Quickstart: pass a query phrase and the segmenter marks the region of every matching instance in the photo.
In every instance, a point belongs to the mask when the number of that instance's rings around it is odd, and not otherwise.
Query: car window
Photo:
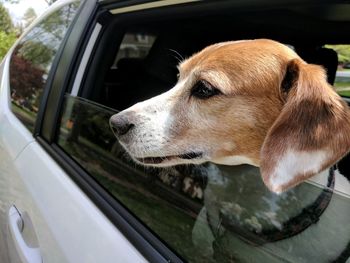
[[[350,97],[350,45],[342,44],[340,45],[326,45],[327,48],[331,48],[337,52],[338,56],[338,65],[334,86],[337,92],[342,96],[346,97]]]
[[[153,232],[158,236],[170,247],[189,262],[228,262],[251,259],[255,262],[307,262],[311,258],[320,258],[323,252],[321,246],[310,251],[308,247],[309,242],[323,244],[312,234],[293,238],[296,232],[310,225],[309,220],[318,220],[317,216],[313,219],[309,218],[307,211],[320,202],[320,196],[328,195],[328,190],[308,183],[304,183],[285,193],[278,195],[271,192],[264,185],[258,168],[247,165],[235,166],[227,166],[212,164],[178,166],[170,168],[145,168],[134,163],[115,138],[109,126],[109,117],[118,111],[83,98],[75,97],[66,94],[57,142],[60,147],[70,156],[116,199],[126,207]],[[333,232],[332,236],[334,247],[341,247],[350,230],[350,226],[346,224],[342,226],[343,231],[337,231],[339,225],[325,224]],[[332,205],[343,211],[350,211],[350,203],[346,197],[333,194]],[[292,239],[283,250],[270,240]],[[346,222],[347,218],[346,213],[337,215],[337,221]],[[290,249],[303,251],[303,253],[290,253]]]
[[[63,41],[68,29],[74,18],[79,6],[80,1],[69,4],[54,12],[30,30],[20,41],[15,48],[11,57],[10,64],[10,85],[12,106],[12,110],[29,130],[33,131],[36,118],[44,88],[46,84],[50,70],[56,55]]]
[[[318,234],[296,235],[306,229],[320,229],[327,228],[327,237],[332,239],[333,245],[341,250],[350,230],[346,213],[339,215],[331,221],[325,221],[321,224],[312,225],[319,220],[319,210],[314,217],[310,216],[324,198],[330,198],[331,193],[328,189],[333,181],[331,175],[320,185],[304,183],[283,194],[278,195],[269,191],[263,183],[258,168],[249,165],[227,166],[210,163],[162,168],[148,168],[135,164],[117,141],[109,126],[109,119],[112,115],[136,102],[172,88],[178,57],[173,54],[171,50],[175,50],[185,56],[199,50],[204,44],[198,43],[185,47],[186,37],[180,38],[170,31],[166,37],[158,35],[147,45],[146,52],[140,52],[134,47],[127,51],[130,46],[124,45],[126,39],[134,38],[137,34],[124,36],[116,56],[107,69],[104,85],[98,87],[100,96],[87,98],[65,95],[56,142],[73,159],[98,183],[114,198],[121,203],[169,247],[188,262],[309,262],[311,258],[318,262],[324,262],[324,256],[328,252]],[[350,212],[350,204],[345,196],[333,194],[331,207]],[[285,243],[281,246],[275,244],[280,240]]]

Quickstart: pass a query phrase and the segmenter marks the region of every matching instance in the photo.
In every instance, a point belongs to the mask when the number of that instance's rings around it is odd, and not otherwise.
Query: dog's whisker
[[[175,57],[178,62],[179,63],[180,63],[186,59],[177,51],[173,49],[167,49],[170,51],[176,54],[175,55],[173,55],[174,59]]]

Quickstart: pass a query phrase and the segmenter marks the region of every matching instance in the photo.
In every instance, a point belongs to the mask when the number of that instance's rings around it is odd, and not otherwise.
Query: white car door
[[[33,133],[39,105],[53,62],[80,7],[80,1],[60,1],[42,16],[23,36],[4,60],[0,68],[0,212],[0,262],[24,262],[28,263],[55,262],[145,262],[144,258],[121,233],[67,175],[34,138]]]

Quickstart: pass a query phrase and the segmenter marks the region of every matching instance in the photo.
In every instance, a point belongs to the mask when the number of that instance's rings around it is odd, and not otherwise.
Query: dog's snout
[[[130,121],[128,117],[124,115],[120,114],[115,114],[117,115],[113,115],[110,119],[110,125],[115,135],[120,136],[127,134],[135,125],[132,123]]]

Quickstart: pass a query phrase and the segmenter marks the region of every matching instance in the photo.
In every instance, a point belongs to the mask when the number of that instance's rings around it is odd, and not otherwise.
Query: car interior
[[[114,4],[107,5],[97,18],[103,29],[85,74],[79,96],[114,111],[120,111],[138,102],[152,97],[168,90],[177,82],[177,63],[209,45],[220,42],[245,39],[268,38],[284,43],[294,50],[307,62],[321,65],[326,69],[328,82],[333,85],[335,81],[339,62],[337,52],[325,45],[332,44],[350,44],[350,4],[344,1],[326,2],[278,1],[250,1],[235,3],[228,1],[207,1],[199,5],[193,4],[137,11],[114,16],[108,11],[117,8]],[[130,202],[117,194],[98,176],[94,177],[103,187],[118,199],[157,236],[164,240],[183,259],[192,262],[285,262],[308,262],[310,254],[321,262],[327,258],[322,254],[326,249],[327,242],[318,241],[328,232],[312,235],[299,233],[308,231],[308,227],[303,228],[298,232],[280,238],[281,248],[276,242],[258,241],[252,233],[256,233],[257,227],[269,229],[276,228],[280,230],[291,224],[289,219],[301,214],[309,204],[313,204],[328,186],[326,181],[322,187],[311,184],[303,184],[294,191],[278,196],[268,192],[261,182],[258,169],[247,165],[236,167],[217,166],[212,164],[197,166],[176,167],[168,170],[156,169],[148,170],[131,163],[116,143],[111,132],[104,148],[119,159],[112,162],[122,165],[125,176],[115,181],[130,180],[130,176],[137,176],[147,190],[137,191],[127,183],[122,184],[142,195],[143,191],[149,191],[151,196],[165,200],[178,210],[191,217],[191,223],[183,226],[189,228],[188,235],[194,245],[193,250],[184,247],[154,225],[169,225],[169,229],[175,229],[170,220],[166,222],[159,222],[163,219],[144,215],[136,208],[129,206]],[[334,262],[345,262],[350,255],[350,227],[342,225],[349,213],[348,200],[350,193],[333,193],[329,209],[336,213],[326,222],[316,218],[309,224],[315,224],[319,220],[339,237],[333,254],[329,256]],[[339,176],[345,176],[350,181],[349,154],[338,163]],[[298,244],[305,246],[309,243],[314,247],[312,252],[308,250],[290,253],[298,250]],[[77,161],[85,159],[84,154],[73,151]],[[102,169],[115,171],[121,168],[114,166]],[[332,220],[339,219],[337,227],[332,228]],[[240,218],[234,217],[240,210],[245,211]],[[85,138],[93,138],[84,130]],[[285,240],[295,235],[289,243]],[[266,200],[264,204],[254,200]],[[63,147],[69,153],[71,148]],[[270,216],[272,210],[277,216]],[[181,225],[180,219],[174,225]],[[152,178],[143,174],[150,174]],[[94,169],[84,168],[90,171]]]
[[[185,13],[180,15],[175,12],[170,16],[164,15],[150,14],[144,18],[142,16],[129,22],[126,18],[127,27],[123,26],[124,31],[120,30],[120,19],[113,21],[113,17],[109,17],[107,32],[102,36],[101,43],[96,51],[102,57],[98,62],[93,60],[92,65],[99,64],[96,68],[92,66],[93,70],[98,70],[101,74],[93,74],[94,81],[87,77],[88,86],[106,86],[99,92],[102,94],[93,94],[90,98],[121,110],[137,101],[152,96],[168,89],[176,82],[177,66],[179,59],[185,58],[211,44],[220,42],[245,39],[268,38],[276,40],[294,47],[297,53],[310,63],[322,64],[327,70],[329,76],[334,75],[337,64],[337,59],[334,52],[321,48],[326,44],[334,44],[347,43],[349,36],[345,33],[350,23],[349,19],[342,13],[350,7],[341,4],[308,6],[304,4],[299,7],[295,5],[269,8],[268,5],[258,8],[245,9],[223,7],[219,6],[213,10],[207,10]],[[111,67],[119,49],[119,45],[125,33],[152,35],[156,38],[146,57],[137,59],[133,58],[120,60],[116,68]],[[122,87],[125,97],[111,96],[118,93],[118,87]],[[140,88],[141,83],[148,85],[147,89]],[[147,93],[138,97],[134,94]],[[108,101],[108,97],[113,98],[113,102]],[[134,92],[131,96],[126,92]],[[127,101],[128,96],[134,98]],[[133,88],[128,90],[128,85]]]

